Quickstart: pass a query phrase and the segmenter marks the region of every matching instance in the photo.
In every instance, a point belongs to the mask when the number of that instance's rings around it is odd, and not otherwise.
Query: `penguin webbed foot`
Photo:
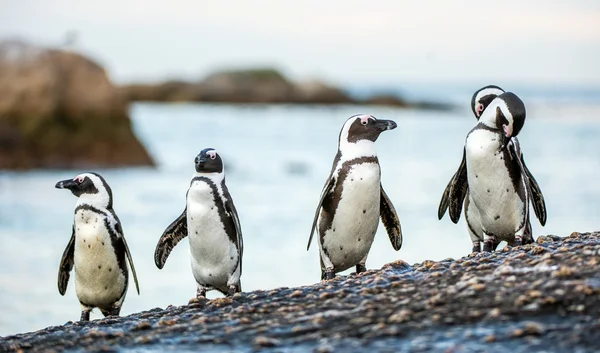
[[[99,309],[104,316],[104,317],[115,316],[119,316],[121,307],[115,307],[108,310],[102,309]]]
[[[484,252],[491,252],[493,249],[494,243],[494,239],[489,238],[484,240],[483,251]]]
[[[201,287],[197,288],[196,298],[198,299],[202,299],[206,298],[206,288],[203,287],[199,288]]]
[[[360,264],[360,263],[356,265],[356,273],[354,274],[358,275],[358,274],[366,271],[367,270],[365,264]]]
[[[335,278],[335,273],[334,269],[327,269],[324,271],[322,271],[322,274],[321,279],[324,280],[330,280],[334,278]]]
[[[515,239],[512,246],[519,246],[523,245],[523,241],[521,237],[522,236],[515,236]]]
[[[481,245],[479,240],[472,242],[473,246],[472,249],[472,253],[475,254],[481,252]]]
[[[241,292],[240,286],[238,285],[230,285],[228,288],[227,296],[229,297],[233,297],[235,294]]]
[[[80,321],[82,321],[86,322],[90,320],[90,314],[91,310],[82,310],[81,313]]]

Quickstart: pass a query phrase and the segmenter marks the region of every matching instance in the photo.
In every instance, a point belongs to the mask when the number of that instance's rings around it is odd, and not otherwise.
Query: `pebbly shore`
[[[333,280],[302,287],[249,292],[212,300],[192,300],[189,305],[158,308],[124,317],[112,317],[86,323],[72,322],[29,333],[0,338],[0,351],[166,351],[214,351],[331,352],[335,351],[356,352],[369,350],[396,352],[440,351],[451,352],[549,352],[553,351],[586,352],[600,352],[600,232],[588,233],[574,233],[566,237],[540,236],[534,244],[440,261],[426,261],[411,266],[400,260],[358,275],[340,276]]]

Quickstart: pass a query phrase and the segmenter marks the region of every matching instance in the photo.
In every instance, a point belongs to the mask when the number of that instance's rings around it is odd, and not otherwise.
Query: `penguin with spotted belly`
[[[547,216],[544,197],[538,184],[532,174],[526,166],[518,138],[514,135],[510,140],[514,146],[521,163],[531,191],[530,197],[534,211],[542,226],[544,226],[546,221]],[[457,180],[466,176],[466,160],[463,158],[458,170],[451,179],[443,193],[438,210],[438,219],[442,218],[449,206],[455,208],[458,206],[459,210],[454,209],[450,214],[452,222],[457,223],[460,217],[460,210],[463,200],[457,200],[456,197],[457,188],[451,198],[451,191],[454,185],[462,183]],[[478,214],[470,205],[467,188],[464,192],[464,210],[467,229],[473,244],[472,253],[481,252],[481,243],[484,239]],[[488,85],[477,90],[473,95],[471,101],[471,108],[476,119],[479,120],[482,114],[491,102],[497,97],[505,92],[502,88],[494,85]],[[528,218],[522,241],[525,244],[534,243],[530,219]],[[495,239],[492,245],[492,249],[496,249],[500,241]]]
[[[339,135],[338,148],[329,177],[322,191],[313,222],[307,248],[309,249],[315,230],[317,230],[321,269],[321,279],[326,280],[334,278],[337,273],[356,265],[356,273],[366,272],[366,260],[375,235],[380,217],[386,229],[393,248],[397,251],[402,247],[402,235],[400,223],[393,204],[383,189],[380,178],[380,167],[375,148],[375,143],[381,132],[397,128],[396,123],[390,120],[381,120],[369,115],[356,115],[349,118],[344,124]]]
[[[96,173],[83,173],[72,179],[60,181],[56,184],[56,188],[70,190],[78,199],[75,209],[74,221],[72,229],[72,235],[60,262],[58,278],[58,288],[61,295],[65,294],[71,271],[74,268],[76,293],[81,306],[81,321],[89,321],[90,313],[93,308],[99,308],[104,316],[118,316],[125,298],[128,286],[128,273],[127,262],[131,269],[137,291],[139,296],[139,286],[132,258],[118,217],[113,209],[113,198],[111,189],[103,177]]]
[[[226,295],[232,296],[237,292],[241,292],[241,285],[243,242],[240,221],[232,198],[225,183],[223,160],[214,148],[206,148],[197,155],[194,162],[196,172],[191,181],[186,197],[186,207],[182,214],[168,226],[160,238],[156,248],[154,257],[156,266],[162,269],[172,249],[185,237],[189,237],[192,270],[197,286],[197,298],[205,297],[208,290],[216,289]]]

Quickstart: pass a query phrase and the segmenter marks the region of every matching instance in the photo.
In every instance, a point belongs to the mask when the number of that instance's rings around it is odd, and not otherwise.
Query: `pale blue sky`
[[[308,0],[304,1],[220,1],[182,0],[160,1],[126,0],[83,1],[79,0],[0,0],[0,37],[19,36],[47,44],[61,43],[67,30],[76,30],[78,34],[76,48],[90,54],[106,67],[114,81],[123,82],[135,80],[153,81],[168,78],[198,78],[216,68],[256,65],[276,65],[294,78],[320,77],[343,83],[390,84],[408,82],[516,82],[528,84],[600,84],[600,0],[563,1],[470,1],[425,0],[421,1]]]

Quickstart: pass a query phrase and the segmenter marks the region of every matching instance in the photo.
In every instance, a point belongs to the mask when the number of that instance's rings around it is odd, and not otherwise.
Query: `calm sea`
[[[141,296],[131,286],[122,311],[123,315],[152,308],[186,304],[195,294],[195,284],[190,270],[188,240],[184,240],[172,252],[163,270],[158,270],[153,263],[154,248],[165,227],[182,212],[196,154],[205,147],[217,148],[224,160],[228,186],[240,215],[245,245],[243,283],[244,291],[311,284],[319,280],[320,271],[316,245],[307,253],[306,245],[316,205],[336,151],[339,130],[347,117],[359,112],[397,121],[399,128],[382,134],[377,142],[383,185],[399,212],[405,243],[399,252],[393,250],[381,225],[377,234],[367,264],[367,268],[377,268],[398,258],[411,263],[460,257],[470,253],[471,246],[463,218],[457,226],[447,218],[437,221],[437,208],[441,193],[460,162],[464,138],[475,122],[468,107],[452,112],[405,110],[377,107],[339,106],[335,107],[270,105],[245,106],[178,104],[135,104],[131,111],[135,130],[158,164],[157,168],[95,170],[106,178],[114,193],[114,207],[122,222],[140,280]],[[64,297],[58,293],[56,281],[58,264],[70,236],[75,198],[67,191],[53,188],[57,181],[74,176],[84,170],[0,172],[0,336],[34,330],[79,319],[80,311],[72,280]],[[542,189],[547,202],[548,222],[544,228],[533,219],[533,233],[565,236],[574,231],[600,230],[600,100],[550,102],[534,99],[528,106],[528,117],[520,138],[527,163]],[[102,317],[97,311],[91,318]]]

